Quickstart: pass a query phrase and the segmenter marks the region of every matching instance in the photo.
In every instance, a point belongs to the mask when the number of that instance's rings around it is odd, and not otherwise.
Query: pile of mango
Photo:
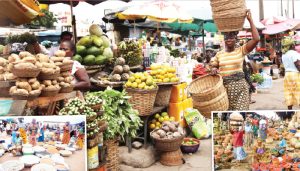
[[[162,123],[165,121],[175,121],[175,118],[174,117],[170,117],[168,113],[167,112],[163,112],[160,114],[158,113],[154,115],[154,117],[149,124],[149,127],[151,130],[158,129],[162,127]]]

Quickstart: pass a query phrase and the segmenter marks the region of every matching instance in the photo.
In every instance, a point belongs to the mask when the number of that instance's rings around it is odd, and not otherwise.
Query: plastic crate
[[[7,115],[9,112],[13,102],[12,100],[0,100],[0,116]]]

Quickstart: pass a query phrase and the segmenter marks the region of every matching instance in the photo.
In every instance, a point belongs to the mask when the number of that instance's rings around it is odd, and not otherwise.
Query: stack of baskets
[[[194,108],[199,110],[201,114],[208,118],[211,118],[211,112],[214,111],[224,111],[228,110],[229,106],[229,103],[227,93],[225,87],[224,88],[222,77],[219,75],[214,76],[210,75],[206,75],[206,76],[199,77],[192,82],[188,87],[188,91],[191,95],[193,100]]]
[[[132,104],[134,109],[138,110],[140,116],[143,116],[150,115],[153,110],[154,106],[154,104],[158,90],[158,88],[157,88],[150,90],[134,89],[130,88],[126,88],[126,90],[129,96],[131,96],[130,100],[129,98],[129,103]]]
[[[244,24],[246,13],[246,4],[245,0],[210,0],[211,8],[212,6],[213,16],[214,22],[215,22],[217,26],[219,31],[223,32],[227,32],[236,31],[242,30]]]

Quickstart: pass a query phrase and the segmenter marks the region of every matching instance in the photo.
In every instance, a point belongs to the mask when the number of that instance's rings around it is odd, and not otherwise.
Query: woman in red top
[[[243,124],[240,128],[239,126],[239,130],[236,128],[231,129],[230,127],[231,133],[233,136],[233,142],[234,152],[234,156],[237,162],[239,162],[245,159],[247,156],[246,152],[244,151],[243,144],[243,139],[244,133],[245,133],[243,129],[244,125]]]

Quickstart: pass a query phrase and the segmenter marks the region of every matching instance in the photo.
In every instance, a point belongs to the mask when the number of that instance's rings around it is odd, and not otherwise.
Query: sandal
[[[252,104],[257,102],[255,100],[251,100],[250,104],[251,103]]]

